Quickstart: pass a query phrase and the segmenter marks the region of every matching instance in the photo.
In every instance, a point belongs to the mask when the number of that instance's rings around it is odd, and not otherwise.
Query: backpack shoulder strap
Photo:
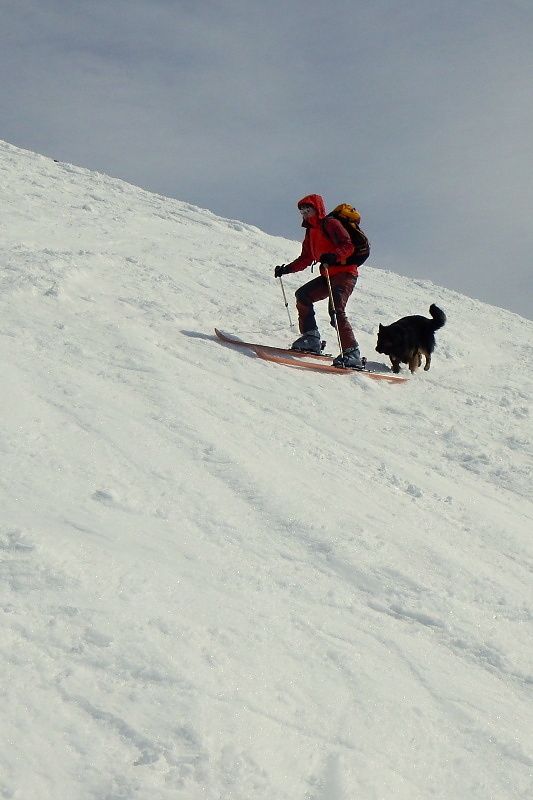
[[[334,220],[340,224],[341,228],[349,234],[345,227],[340,220],[331,214],[329,214],[321,220],[321,226],[323,232],[326,236],[333,244],[337,244],[338,240],[336,241],[333,234],[331,230],[331,226],[329,226],[330,229],[328,230],[328,223]],[[338,229],[337,225],[333,226],[335,230],[339,230]]]

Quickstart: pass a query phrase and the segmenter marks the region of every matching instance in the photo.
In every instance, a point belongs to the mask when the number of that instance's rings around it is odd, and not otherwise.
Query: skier
[[[290,263],[274,267],[274,276],[278,278],[285,274],[302,271],[315,262],[320,262],[320,275],[302,286],[295,292],[300,336],[292,345],[292,350],[321,353],[321,338],[317,326],[313,304],[330,296],[325,266],[329,273],[334,308],[329,308],[331,323],[334,327],[336,318],[342,351],[333,363],[336,367],[361,368],[362,364],[359,347],[345,312],[345,307],[357,281],[358,271],[357,258],[353,256],[354,248],[350,236],[341,222],[326,215],[323,197],[311,193],[300,200],[297,205],[303,218],[302,227],[306,228],[300,256]]]

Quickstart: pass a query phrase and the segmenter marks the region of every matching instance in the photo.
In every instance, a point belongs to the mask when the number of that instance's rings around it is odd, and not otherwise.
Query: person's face
[[[302,205],[298,207],[301,213],[304,220],[313,217],[317,213],[315,208],[311,205]]]

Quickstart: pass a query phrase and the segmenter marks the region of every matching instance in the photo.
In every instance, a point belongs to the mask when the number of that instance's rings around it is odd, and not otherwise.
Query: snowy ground
[[[1,617],[0,798],[35,800],[530,800],[533,794],[531,478],[533,322],[450,291],[366,266],[348,308],[364,353],[373,359],[377,326],[437,304],[448,313],[431,369],[400,385],[291,370],[214,340],[213,328],[284,346],[293,336],[272,267],[297,255],[299,243],[271,237],[250,226],[0,143],[1,362],[4,390],[1,397],[0,613]],[[322,307],[318,317],[333,349],[336,340]],[[290,295],[308,276],[303,273],[284,280]]]

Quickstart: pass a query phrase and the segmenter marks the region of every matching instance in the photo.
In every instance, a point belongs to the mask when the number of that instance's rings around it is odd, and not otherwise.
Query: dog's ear
[[[383,328],[383,326],[380,322],[379,324],[379,330],[380,332]]]

